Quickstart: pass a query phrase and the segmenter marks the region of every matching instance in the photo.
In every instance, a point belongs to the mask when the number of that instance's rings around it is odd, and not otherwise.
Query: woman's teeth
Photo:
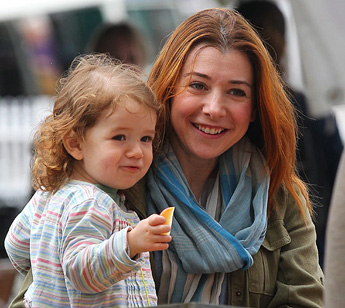
[[[213,135],[221,133],[221,132],[225,130],[221,128],[214,128],[204,127],[197,124],[193,125],[200,130],[208,134],[212,134]]]

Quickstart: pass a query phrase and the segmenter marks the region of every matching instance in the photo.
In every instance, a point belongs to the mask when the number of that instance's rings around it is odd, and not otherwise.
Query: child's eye
[[[112,138],[113,140],[122,141],[126,140],[126,139],[124,135],[117,135]]]
[[[150,136],[145,136],[141,138],[141,141],[144,142],[150,142],[154,139]]]

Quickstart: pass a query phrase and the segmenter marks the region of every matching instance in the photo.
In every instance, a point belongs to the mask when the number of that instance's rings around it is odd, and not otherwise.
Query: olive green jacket
[[[284,189],[280,189],[276,196],[277,210],[270,215],[266,236],[262,246],[257,254],[253,256],[254,264],[247,270],[239,270],[228,274],[228,283],[229,305],[235,306],[269,308],[277,307],[314,308],[323,306],[322,298],[323,294],[323,281],[324,277],[318,262],[318,254],[316,246],[316,235],[314,225],[306,208],[304,220],[292,197]],[[146,217],[145,204],[145,189],[144,182],[142,181],[134,187],[126,191],[126,204],[128,208],[136,211],[141,218]],[[33,277],[29,274],[22,285],[22,289],[10,306],[10,308],[24,308],[22,301],[24,292],[31,283]]]

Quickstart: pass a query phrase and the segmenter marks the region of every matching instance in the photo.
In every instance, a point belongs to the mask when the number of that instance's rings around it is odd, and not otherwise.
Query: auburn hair
[[[277,205],[274,197],[279,187],[283,184],[290,193],[299,207],[303,216],[303,201],[300,197],[301,192],[311,213],[311,208],[306,185],[297,174],[295,165],[296,157],[296,145],[297,127],[295,110],[286,93],[283,81],[276,69],[270,56],[257,33],[250,25],[238,12],[223,8],[213,8],[200,11],[186,19],[171,35],[163,47],[155,62],[148,78],[148,82],[155,94],[158,101],[161,105],[162,112],[158,120],[158,129],[156,141],[161,143],[169,137],[167,134],[170,126],[170,114],[169,101],[174,96],[173,91],[186,58],[192,49],[199,46],[213,47],[224,53],[233,48],[246,54],[253,68],[254,76],[254,98],[253,102],[257,112],[256,120],[250,124],[247,134],[250,139],[262,152],[265,157],[270,174],[268,213]],[[156,146],[161,147],[162,143]]]

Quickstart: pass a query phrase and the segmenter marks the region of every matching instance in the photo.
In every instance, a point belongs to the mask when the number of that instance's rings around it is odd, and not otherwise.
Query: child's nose
[[[127,157],[132,158],[136,158],[138,159],[143,157],[143,153],[142,149],[140,145],[140,141],[136,141],[127,152]]]

